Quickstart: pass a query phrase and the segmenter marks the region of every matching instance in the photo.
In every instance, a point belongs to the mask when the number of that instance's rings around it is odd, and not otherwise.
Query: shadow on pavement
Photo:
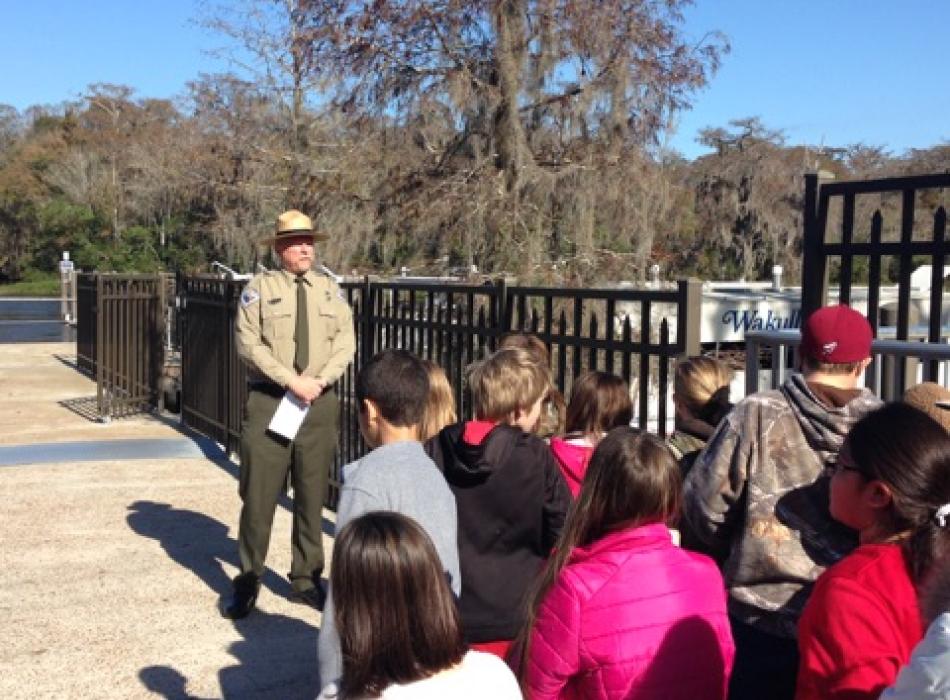
[[[52,357],[69,368],[77,371],[86,376],[90,376],[92,379],[96,379],[88,372],[79,367],[76,355],[64,355],[57,353],[53,353]]]
[[[245,638],[232,644],[228,651],[239,661],[238,665],[224,668],[218,673],[223,698],[262,697],[313,700],[320,691],[317,657],[318,628],[299,619],[275,614],[265,614],[259,610],[233,625]]]
[[[131,529],[139,535],[158,541],[170,558],[181,566],[193,572],[214,592],[220,596],[230,591],[232,582],[220,563],[225,561],[238,570],[237,541],[229,536],[227,526],[217,520],[199,512],[174,508],[168,504],[149,501],[135,501],[128,508],[127,521]],[[290,582],[270,569],[266,569],[261,583],[276,595],[285,596],[291,591]]]
[[[56,403],[62,407],[91,422],[99,422],[98,400],[96,396],[91,396],[60,400]]]
[[[222,618],[221,624],[233,624],[244,639],[232,644],[228,651],[239,661],[237,665],[219,670],[221,696],[227,698],[314,698],[319,692],[317,656],[317,627],[305,621],[283,615],[266,613],[258,609],[245,619],[230,623]],[[221,565],[222,560],[237,567],[237,545],[224,524],[202,513],[172,507],[166,503],[136,501],[129,506],[128,524],[136,534],[158,541],[170,558],[199,577],[218,597],[230,591],[230,579]],[[187,679],[173,667],[155,665],[140,669],[139,676],[144,686],[153,692],[170,699],[192,698],[186,691]],[[276,595],[285,596],[292,590],[288,581],[267,568],[261,583]]]
[[[232,699],[253,698],[277,698],[291,700],[311,700],[319,694],[319,683],[317,659],[317,628],[303,621],[283,615],[264,613],[258,609],[247,618],[233,623],[244,639],[231,644],[229,651],[239,663],[219,670],[220,697]],[[187,678],[170,666],[150,666],[139,670],[139,679],[148,690],[170,700],[182,700],[196,697],[186,693]]]
[[[197,696],[189,695],[186,690],[187,679],[177,670],[167,666],[150,666],[139,670],[139,678],[146,689],[169,700],[204,700]]]

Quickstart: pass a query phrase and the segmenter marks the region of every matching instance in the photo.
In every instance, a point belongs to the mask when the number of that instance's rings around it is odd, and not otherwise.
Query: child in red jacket
[[[875,699],[893,682],[923,634],[916,587],[930,569],[936,555],[948,540],[948,530],[936,515],[950,500],[950,436],[933,419],[906,404],[889,404],[858,421],[849,433],[835,463],[829,463],[831,516],[859,532],[860,547],[826,571],[817,581],[799,624],[800,663],[796,696],[799,700],[846,698],[850,700]]]
[[[575,380],[572,388],[570,402],[567,409],[566,432],[564,436],[551,438],[551,448],[573,497],[577,497],[593,451],[597,444],[610,429],[629,425],[632,419],[632,405],[628,385],[621,378],[609,373],[595,371],[584,374]]]
[[[575,507],[570,512],[557,546],[530,601],[529,615],[518,646],[518,666],[525,695],[529,700],[567,699],[606,700],[724,700],[734,653],[722,578],[712,559],[674,546],[667,524],[678,516],[682,481],[674,456],[658,437],[626,426],[611,430],[595,449]]]

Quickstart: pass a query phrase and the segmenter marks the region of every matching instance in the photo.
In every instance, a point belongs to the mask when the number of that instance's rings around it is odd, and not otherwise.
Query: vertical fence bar
[[[817,209],[819,186],[817,173],[809,173],[804,176],[805,185],[803,209],[803,239],[804,257],[802,271],[802,319],[806,319],[813,311],[822,305],[821,288],[824,276],[824,259],[822,251],[823,225],[824,221],[819,222]]]
[[[605,316],[605,328],[604,332],[606,341],[608,346],[614,341],[616,333],[615,323],[616,313],[616,306],[614,296],[609,296],[606,301]],[[605,352],[605,361],[604,368],[607,373],[614,373],[614,350],[608,348]]]
[[[877,337],[880,324],[880,298],[882,251],[881,242],[883,226],[883,218],[880,210],[876,210],[871,219],[868,288],[868,320],[871,325],[874,337]],[[879,374],[880,366],[880,360],[877,356],[872,354],[872,360],[865,377],[865,385],[871,388],[869,383]]]
[[[660,345],[663,350],[658,356],[658,434],[664,437],[667,435],[667,397],[669,377],[668,376],[670,359],[669,355],[665,354],[670,345],[669,340],[669,326],[667,318],[663,318],[660,325],[660,335],[659,339]]]
[[[583,333],[583,299],[579,294],[575,294],[573,298],[574,299],[573,318],[573,333],[575,337],[582,337]],[[581,372],[582,362],[582,354],[579,347],[574,346],[573,350],[571,383],[577,378]]]
[[[640,340],[641,348],[639,352],[638,387],[639,400],[638,411],[640,429],[648,429],[649,407],[648,400],[649,396],[650,376],[649,370],[650,356],[648,349],[651,336],[651,308],[649,300],[642,300],[641,305],[641,327]]]
[[[904,251],[899,257],[898,319],[897,324],[897,339],[906,340],[909,336],[910,282],[912,259],[909,248],[912,241],[914,218],[915,190],[907,189],[902,192],[901,246]]]
[[[96,285],[96,335],[97,339],[95,369],[97,388],[97,408],[100,418],[106,420],[108,419],[107,408],[105,404],[104,388],[105,384],[105,355],[107,343],[105,337],[106,328],[105,299],[105,281],[103,275],[97,275],[95,279]]]
[[[913,235],[915,200],[916,191],[912,189],[905,189],[902,194],[901,248],[902,252],[899,258],[898,316],[897,339],[906,341],[909,337],[910,323],[910,309],[912,258],[910,251]],[[901,396],[906,388],[907,380],[907,363],[899,360],[895,365],[895,397]]]
[[[844,207],[842,223],[842,244],[844,251],[841,257],[840,277],[839,284],[840,291],[839,302],[850,306],[851,297],[853,257],[850,250],[853,239],[853,234],[855,199],[855,195],[852,190],[844,195]]]
[[[937,209],[934,218],[933,240],[935,249],[932,258],[929,323],[928,339],[930,343],[942,343],[942,307],[943,297],[945,256],[943,252],[945,243],[946,221],[946,209],[942,206]],[[937,381],[939,372],[939,361],[931,360],[925,363],[923,371],[923,377],[925,381]]]
[[[554,318],[553,303],[553,295],[546,295],[543,300],[543,314],[544,320],[543,327],[543,331],[546,337],[545,343],[550,356],[553,345],[550,339],[552,331]]]
[[[426,336],[425,340],[426,352],[425,358],[434,360],[434,343],[435,321],[435,291],[430,289],[426,295],[425,317],[426,323]]]
[[[597,347],[592,343],[588,349],[588,371],[596,371],[598,368]],[[593,339],[597,339],[599,330],[598,325],[598,318],[596,312],[591,312],[589,324],[589,337]]]

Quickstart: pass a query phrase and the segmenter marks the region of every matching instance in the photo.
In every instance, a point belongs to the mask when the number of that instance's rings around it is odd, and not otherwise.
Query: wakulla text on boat
[[[779,316],[768,310],[766,315],[762,316],[758,309],[746,310],[731,309],[725,312],[722,317],[722,323],[727,326],[731,324],[734,332],[738,332],[741,328],[742,332],[766,330],[778,330],[799,328],[801,323],[801,313],[799,309],[792,310],[789,316],[785,317]]]

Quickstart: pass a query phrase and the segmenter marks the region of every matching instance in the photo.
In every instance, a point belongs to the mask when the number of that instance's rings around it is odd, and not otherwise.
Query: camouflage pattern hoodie
[[[829,480],[823,473],[824,461],[838,452],[849,429],[858,419],[881,404],[867,388],[850,392],[808,384],[801,374],[793,374],[779,390],[760,392],[741,401],[715,431],[691,471],[685,485],[684,514],[685,522],[703,549],[723,563],[723,577],[729,593],[729,614],[763,632],[795,639],[797,623],[812,586],[822,571],[856,546],[855,534],[832,519],[828,509]]]

